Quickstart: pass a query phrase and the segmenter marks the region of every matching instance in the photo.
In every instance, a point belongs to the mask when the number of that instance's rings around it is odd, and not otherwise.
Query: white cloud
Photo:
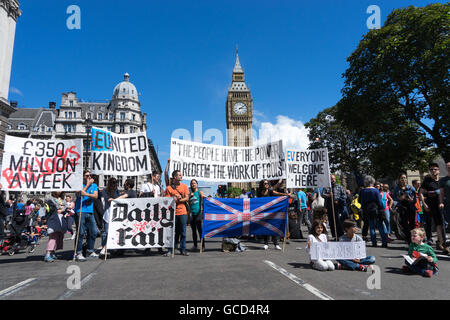
[[[14,87],[11,87],[10,89],[10,93],[13,93],[18,95],[23,96],[23,93],[18,89]]]
[[[262,121],[266,119],[266,117],[264,113],[258,110],[254,109],[253,112],[253,122],[254,126],[259,127],[261,125]]]
[[[254,137],[254,144],[265,143],[282,139],[284,148],[301,149],[307,149],[309,145],[308,133],[309,131],[301,121],[297,121],[286,116],[278,115],[276,118],[276,123],[274,124],[270,122],[261,122],[256,128],[258,137]]]

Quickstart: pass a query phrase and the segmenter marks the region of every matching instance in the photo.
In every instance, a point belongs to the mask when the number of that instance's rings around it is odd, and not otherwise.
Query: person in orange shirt
[[[178,243],[180,243],[180,248],[179,248],[181,255],[187,256],[189,255],[186,249],[186,236],[187,214],[187,210],[186,205],[189,201],[189,190],[186,184],[181,183],[182,179],[182,175],[180,171],[176,170],[172,172],[172,177],[169,181],[168,170],[169,172],[170,159],[168,159],[167,165],[165,171],[165,178],[167,189],[166,187],[165,196],[168,197],[173,197],[176,202],[175,233],[175,248],[178,248]],[[165,256],[172,256],[172,250],[173,249],[169,248],[169,252]]]

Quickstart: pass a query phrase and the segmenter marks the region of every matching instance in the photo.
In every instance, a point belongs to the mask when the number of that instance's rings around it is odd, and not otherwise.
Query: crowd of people
[[[410,245],[409,255],[413,257],[417,252],[426,253],[428,258],[421,264],[408,264],[403,268],[429,277],[437,272],[432,233],[434,226],[437,234],[435,249],[449,255],[446,232],[450,214],[450,161],[447,165],[448,176],[440,178],[439,166],[434,162],[429,165],[430,173],[421,181],[415,180],[408,186],[406,174],[402,173],[392,191],[389,185],[378,182],[371,176],[365,176],[363,185],[353,194],[337,182],[335,175],[331,175],[331,188],[319,188],[315,190],[281,189],[282,179],[275,184],[267,180],[261,181],[257,190],[243,191],[239,198],[289,196],[288,226],[286,238],[272,237],[272,242],[276,250],[281,250],[279,240],[307,239],[307,251],[314,242],[327,242],[329,232],[333,241],[370,241],[373,247],[378,247],[377,230],[381,241],[381,246],[387,248],[392,241],[405,241]],[[63,248],[64,233],[70,233],[75,241],[75,259],[80,261],[105,255],[111,202],[118,199],[145,197],[173,197],[176,201],[175,224],[175,247],[184,257],[189,255],[186,245],[186,229],[189,224],[192,229],[192,251],[198,250],[202,237],[203,203],[207,196],[199,190],[197,180],[193,179],[188,186],[182,183],[182,173],[176,170],[168,177],[170,158],[164,173],[166,189],[161,188],[160,174],[156,172],[149,176],[148,182],[142,185],[139,192],[134,191],[135,183],[132,179],[125,180],[123,192],[119,192],[117,179],[113,177],[109,179],[105,188],[100,190],[89,170],[85,170],[83,177],[83,189],[73,195],[53,191],[44,201],[36,199],[23,203],[21,198],[6,200],[0,196],[0,241],[4,240],[5,230],[17,214],[27,216],[26,233],[49,237],[44,260],[49,263],[57,260],[56,251]],[[361,259],[332,261],[312,260],[310,265],[315,269],[323,271],[327,270],[344,269],[367,271],[375,261],[375,257],[371,256]],[[94,247],[97,236],[101,236],[101,246],[97,252]],[[269,237],[262,238],[264,250],[269,249]],[[159,247],[158,252],[167,256],[173,256],[171,247],[166,253]],[[302,231],[303,224],[308,229],[308,236],[304,237]],[[356,234],[357,226],[361,228],[361,237]]]

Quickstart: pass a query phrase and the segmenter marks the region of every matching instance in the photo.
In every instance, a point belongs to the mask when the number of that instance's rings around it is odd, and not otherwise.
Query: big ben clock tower
[[[253,101],[250,90],[245,83],[244,71],[240,64],[238,52],[236,48],[236,61],[232,76],[232,82],[228,92],[226,104],[227,140],[228,146],[242,146],[240,147],[251,146],[253,143],[252,130],[253,108]],[[233,183],[231,187],[237,187],[249,191],[250,185],[249,183]]]
[[[226,116],[228,135],[228,140],[227,142],[228,146],[252,146],[252,129],[253,107],[253,100],[250,91],[245,82],[244,72],[240,64],[238,53],[236,50],[236,62],[232,76],[232,82],[228,92],[226,104]]]

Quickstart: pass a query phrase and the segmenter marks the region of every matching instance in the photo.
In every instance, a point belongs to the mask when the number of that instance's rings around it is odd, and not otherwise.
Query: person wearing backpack
[[[387,248],[388,244],[386,227],[383,220],[384,208],[380,195],[379,190],[374,187],[375,181],[373,177],[368,175],[364,179],[364,184],[365,188],[362,190],[360,195],[361,207],[364,215],[368,217],[370,234],[371,239],[373,247],[377,246],[376,232],[375,228],[377,228],[381,237],[382,241],[382,247]]]

